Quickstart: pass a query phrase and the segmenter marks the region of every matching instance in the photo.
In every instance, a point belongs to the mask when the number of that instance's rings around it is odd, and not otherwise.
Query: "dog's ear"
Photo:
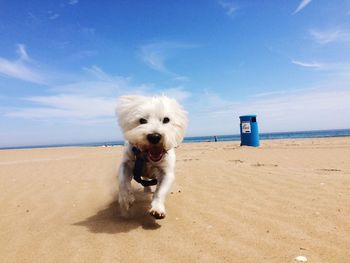
[[[118,121],[119,124],[123,131],[127,130],[130,124],[130,120],[134,118],[135,116],[135,109],[137,109],[140,104],[144,103],[145,99],[145,97],[144,96],[132,95],[129,95],[125,96],[118,97],[116,109],[116,114]]]
[[[139,104],[138,103],[142,98],[143,100],[143,96],[133,95],[128,95],[126,96],[122,96],[117,99],[116,114],[119,117],[125,113],[126,112],[127,112],[134,107],[135,107],[135,104]]]

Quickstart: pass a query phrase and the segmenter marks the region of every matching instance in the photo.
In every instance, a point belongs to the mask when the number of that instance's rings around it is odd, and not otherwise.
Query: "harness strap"
[[[157,179],[147,180],[143,180],[141,177],[141,175],[144,164],[146,160],[142,157],[140,149],[139,150],[136,146],[132,147],[132,151],[136,157],[133,172],[133,177],[135,181],[139,183],[145,187],[155,185],[157,184]]]

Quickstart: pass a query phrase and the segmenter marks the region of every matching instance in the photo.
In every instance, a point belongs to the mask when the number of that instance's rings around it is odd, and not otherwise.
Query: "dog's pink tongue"
[[[158,161],[162,159],[164,152],[164,150],[162,148],[158,147],[153,147],[149,149],[149,156],[152,161]]]

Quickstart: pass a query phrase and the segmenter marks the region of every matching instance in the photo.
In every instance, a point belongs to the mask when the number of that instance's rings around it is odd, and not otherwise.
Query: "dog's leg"
[[[119,171],[118,179],[119,183],[119,198],[118,200],[120,205],[122,216],[126,216],[129,209],[135,199],[133,193],[131,185],[132,176],[132,172],[130,167],[125,162],[121,164]]]
[[[163,177],[161,181],[159,181],[155,192],[153,196],[153,199],[151,205],[150,214],[156,218],[157,219],[161,219],[165,217],[166,213],[164,204],[166,196],[170,189],[175,178],[174,172],[170,171],[172,172],[167,172]]]

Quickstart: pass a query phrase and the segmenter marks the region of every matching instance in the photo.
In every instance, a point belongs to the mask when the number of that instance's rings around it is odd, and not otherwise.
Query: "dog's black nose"
[[[162,136],[158,133],[151,133],[153,134],[149,134],[147,135],[147,139],[151,144],[155,144],[159,143],[159,140],[160,142]]]

